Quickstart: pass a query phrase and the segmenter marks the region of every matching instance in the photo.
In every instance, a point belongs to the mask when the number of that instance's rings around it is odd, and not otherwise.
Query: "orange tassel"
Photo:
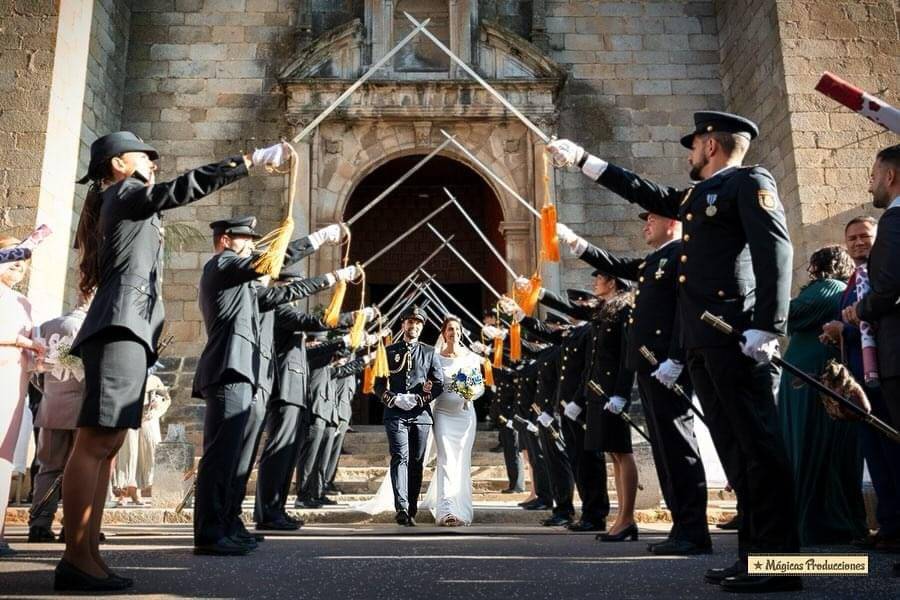
[[[352,350],[355,350],[361,346],[364,340],[366,320],[365,319],[365,314],[363,310],[359,310],[355,314],[354,322],[349,332],[350,338],[350,345]]]
[[[503,339],[498,337],[494,339],[494,345],[493,368],[503,368]]]
[[[513,322],[510,326],[509,332],[510,342],[510,359],[515,362],[521,360],[522,351],[521,340],[521,328],[519,322]]]
[[[347,289],[347,281],[339,281],[335,286],[333,295],[330,303],[326,309],[324,315],[325,324],[332,328],[338,326],[341,308]]]
[[[529,317],[533,314],[539,302],[539,293],[542,286],[542,277],[536,272],[530,279],[529,287],[524,290],[515,289],[513,294],[516,302]]]
[[[392,334],[389,333],[386,337],[385,335],[385,345],[391,345],[392,343]]]
[[[483,362],[484,380],[485,385],[490,386],[494,386],[495,384],[492,365],[490,359],[485,358]]]
[[[292,217],[292,210],[297,187],[296,183],[299,169],[299,159],[293,147],[289,145],[291,159],[289,183],[289,196],[286,214],[278,227],[257,241],[257,247],[267,247],[253,262],[253,266],[257,273],[264,274],[277,278],[283,266],[286,251],[294,231],[294,221]],[[266,170],[270,172],[279,172],[267,165]]]
[[[559,241],[556,231],[557,219],[556,207],[551,204],[547,204],[542,207],[541,212],[540,226],[541,230],[542,254],[545,259],[550,262],[560,262]]]
[[[362,394],[372,394],[374,391],[374,371],[371,365],[367,365],[364,369],[363,376],[363,381]]]
[[[386,350],[383,341],[379,341],[376,351],[373,372],[374,377],[376,378],[389,377],[390,372]]]

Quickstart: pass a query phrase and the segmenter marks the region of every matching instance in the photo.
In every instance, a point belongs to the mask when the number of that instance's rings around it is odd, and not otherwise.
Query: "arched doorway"
[[[365,261],[448,199],[443,190],[444,186],[455,196],[473,220],[503,256],[505,245],[499,225],[503,219],[502,209],[492,188],[470,167],[451,158],[436,156],[369,212],[354,224],[350,258],[352,263]],[[441,244],[425,225],[366,268],[366,304],[377,303]],[[500,292],[506,288],[506,272],[455,206],[451,205],[432,219],[431,223],[446,237],[454,234],[453,246]],[[491,294],[453,253],[445,249],[425,268],[477,318],[496,301]],[[358,183],[347,202],[343,217],[348,220],[420,160],[423,155],[412,155],[391,160],[375,170]],[[381,423],[380,405],[357,401],[354,411],[354,421],[360,423]],[[448,301],[442,298],[450,310],[461,317],[470,331],[477,332],[476,326]],[[432,344],[438,334],[434,324],[428,324],[421,338]],[[345,306],[356,306],[359,300],[358,289],[351,288]]]

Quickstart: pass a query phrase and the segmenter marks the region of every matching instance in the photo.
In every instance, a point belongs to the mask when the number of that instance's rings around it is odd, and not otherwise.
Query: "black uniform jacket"
[[[785,336],[790,296],[793,251],[784,213],[772,175],[761,166],[730,167],[686,190],[658,185],[610,163],[597,181],[626,199],[656,214],[679,219],[683,222],[682,246],[677,275],[679,324],[685,349],[733,344],[735,340],[699,320],[705,310],[721,317],[739,331],[752,328]]]
[[[885,212],[879,220],[877,237],[868,259],[868,273],[870,281],[870,292],[858,303],[858,314],[861,319],[872,324],[875,328],[879,367],[879,375],[885,378],[900,377],[900,208],[891,208]]]
[[[157,343],[163,326],[162,273],[163,236],[160,212],[189,204],[248,174],[243,157],[235,156],[228,159],[192,170],[171,181],[148,185],[136,177],[130,177],[102,191],[98,237],[100,236],[99,256],[101,277],[95,296],[82,327],[73,343],[72,352],[77,355],[80,345],[86,340],[109,328],[125,328],[145,345],[153,363],[155,359]]]

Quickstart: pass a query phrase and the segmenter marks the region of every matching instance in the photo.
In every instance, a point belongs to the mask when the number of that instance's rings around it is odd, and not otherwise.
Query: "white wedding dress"
[[[434,419],[432,434],[428,438],[425,463],[426,467],[431,464],[434,451],[437,452],[435,470],[424,499],[418,506],[422,509],[429,509],[438,524],[451,515],[467,526],[473,519],[471,468],[471,457],[476,431],[476,416],[472,401],[467,403],[457,394],[448,390],[459,370],[474,370],[480,373],[482,360],[478,355],[463,349],[461,357],[449,358],[438,355],[442,366],[444,391],[434,401],[432,406]],[[354,504],[352,508],[372,515],[393,511],[393,497],[390,476],[386,475],[374,497],[367,501]],[[473,400],[481,396],[484,389],[482,385]]]
[[[471,401],[467,402],[459,395],[449,389],[459,371],[481,373],[482,358],[464,349],[461,356],[450,358],[438,355],[443,373],[443,393],[435,399],[433,406],[434,421],[433,434],[437,457],[434,474],[421,507],[430,509],[439,524],[449,517],[453,517],[462,524],[469,525],[473,519],[473,506],[471,472],[471,457],[475,439],[477,422],[473,402],[484,393],[484,386],[480,385]]]

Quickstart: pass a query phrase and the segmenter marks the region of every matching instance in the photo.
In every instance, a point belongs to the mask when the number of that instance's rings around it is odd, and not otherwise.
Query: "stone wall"
[[[774,173],[786,211],[795,247],[794,289],[806,282],[805,268],[810,254],[819,246],[842,241],[843,225],[853,216],[866,213],[875,215],[867,191],[868,174],[877,148],[896,142],[896,137],[813,90],[823,71],[829,70],[895,103],[900,76],[895,2],[855,2],[831,0],[776,2],[772,0],[754,0],[747,2],[717,2],[723,84],[729,109],[749,116],[761,124],[761,137],[753,144],[747,162],[763,164]],[[746,60],[750,54],[758,59]]]
[[[479,17],[499,24],[511,30],[526,39],[531,40],[534,7],[536,3],[531,0],[480,0],[478,3]]]
[[[691,127],[693,111],[724,108],[719,68],[717,27],[713,2],[648,2],[546,1],[547,23],[552,58],[569,68],[571,74],[562,95],[558,136],[573,138],[594,153],[658,181],[676,185],[687,184],[686,153],[677,140]],[[635,254],[648,251],[639,237],[638,209],[585,178],[579,173],[564,173],[556,179],[562,221],[587,234],[587,238],[609,249]],[[563,286],[584,286],[590,271],[579,260],[564,261]]]
[[[44,150],[58,16],[57,2],[50,0],[21,0],[0,3],[0,233],[22,237],[34,229],[40,192],[41,160]]]

